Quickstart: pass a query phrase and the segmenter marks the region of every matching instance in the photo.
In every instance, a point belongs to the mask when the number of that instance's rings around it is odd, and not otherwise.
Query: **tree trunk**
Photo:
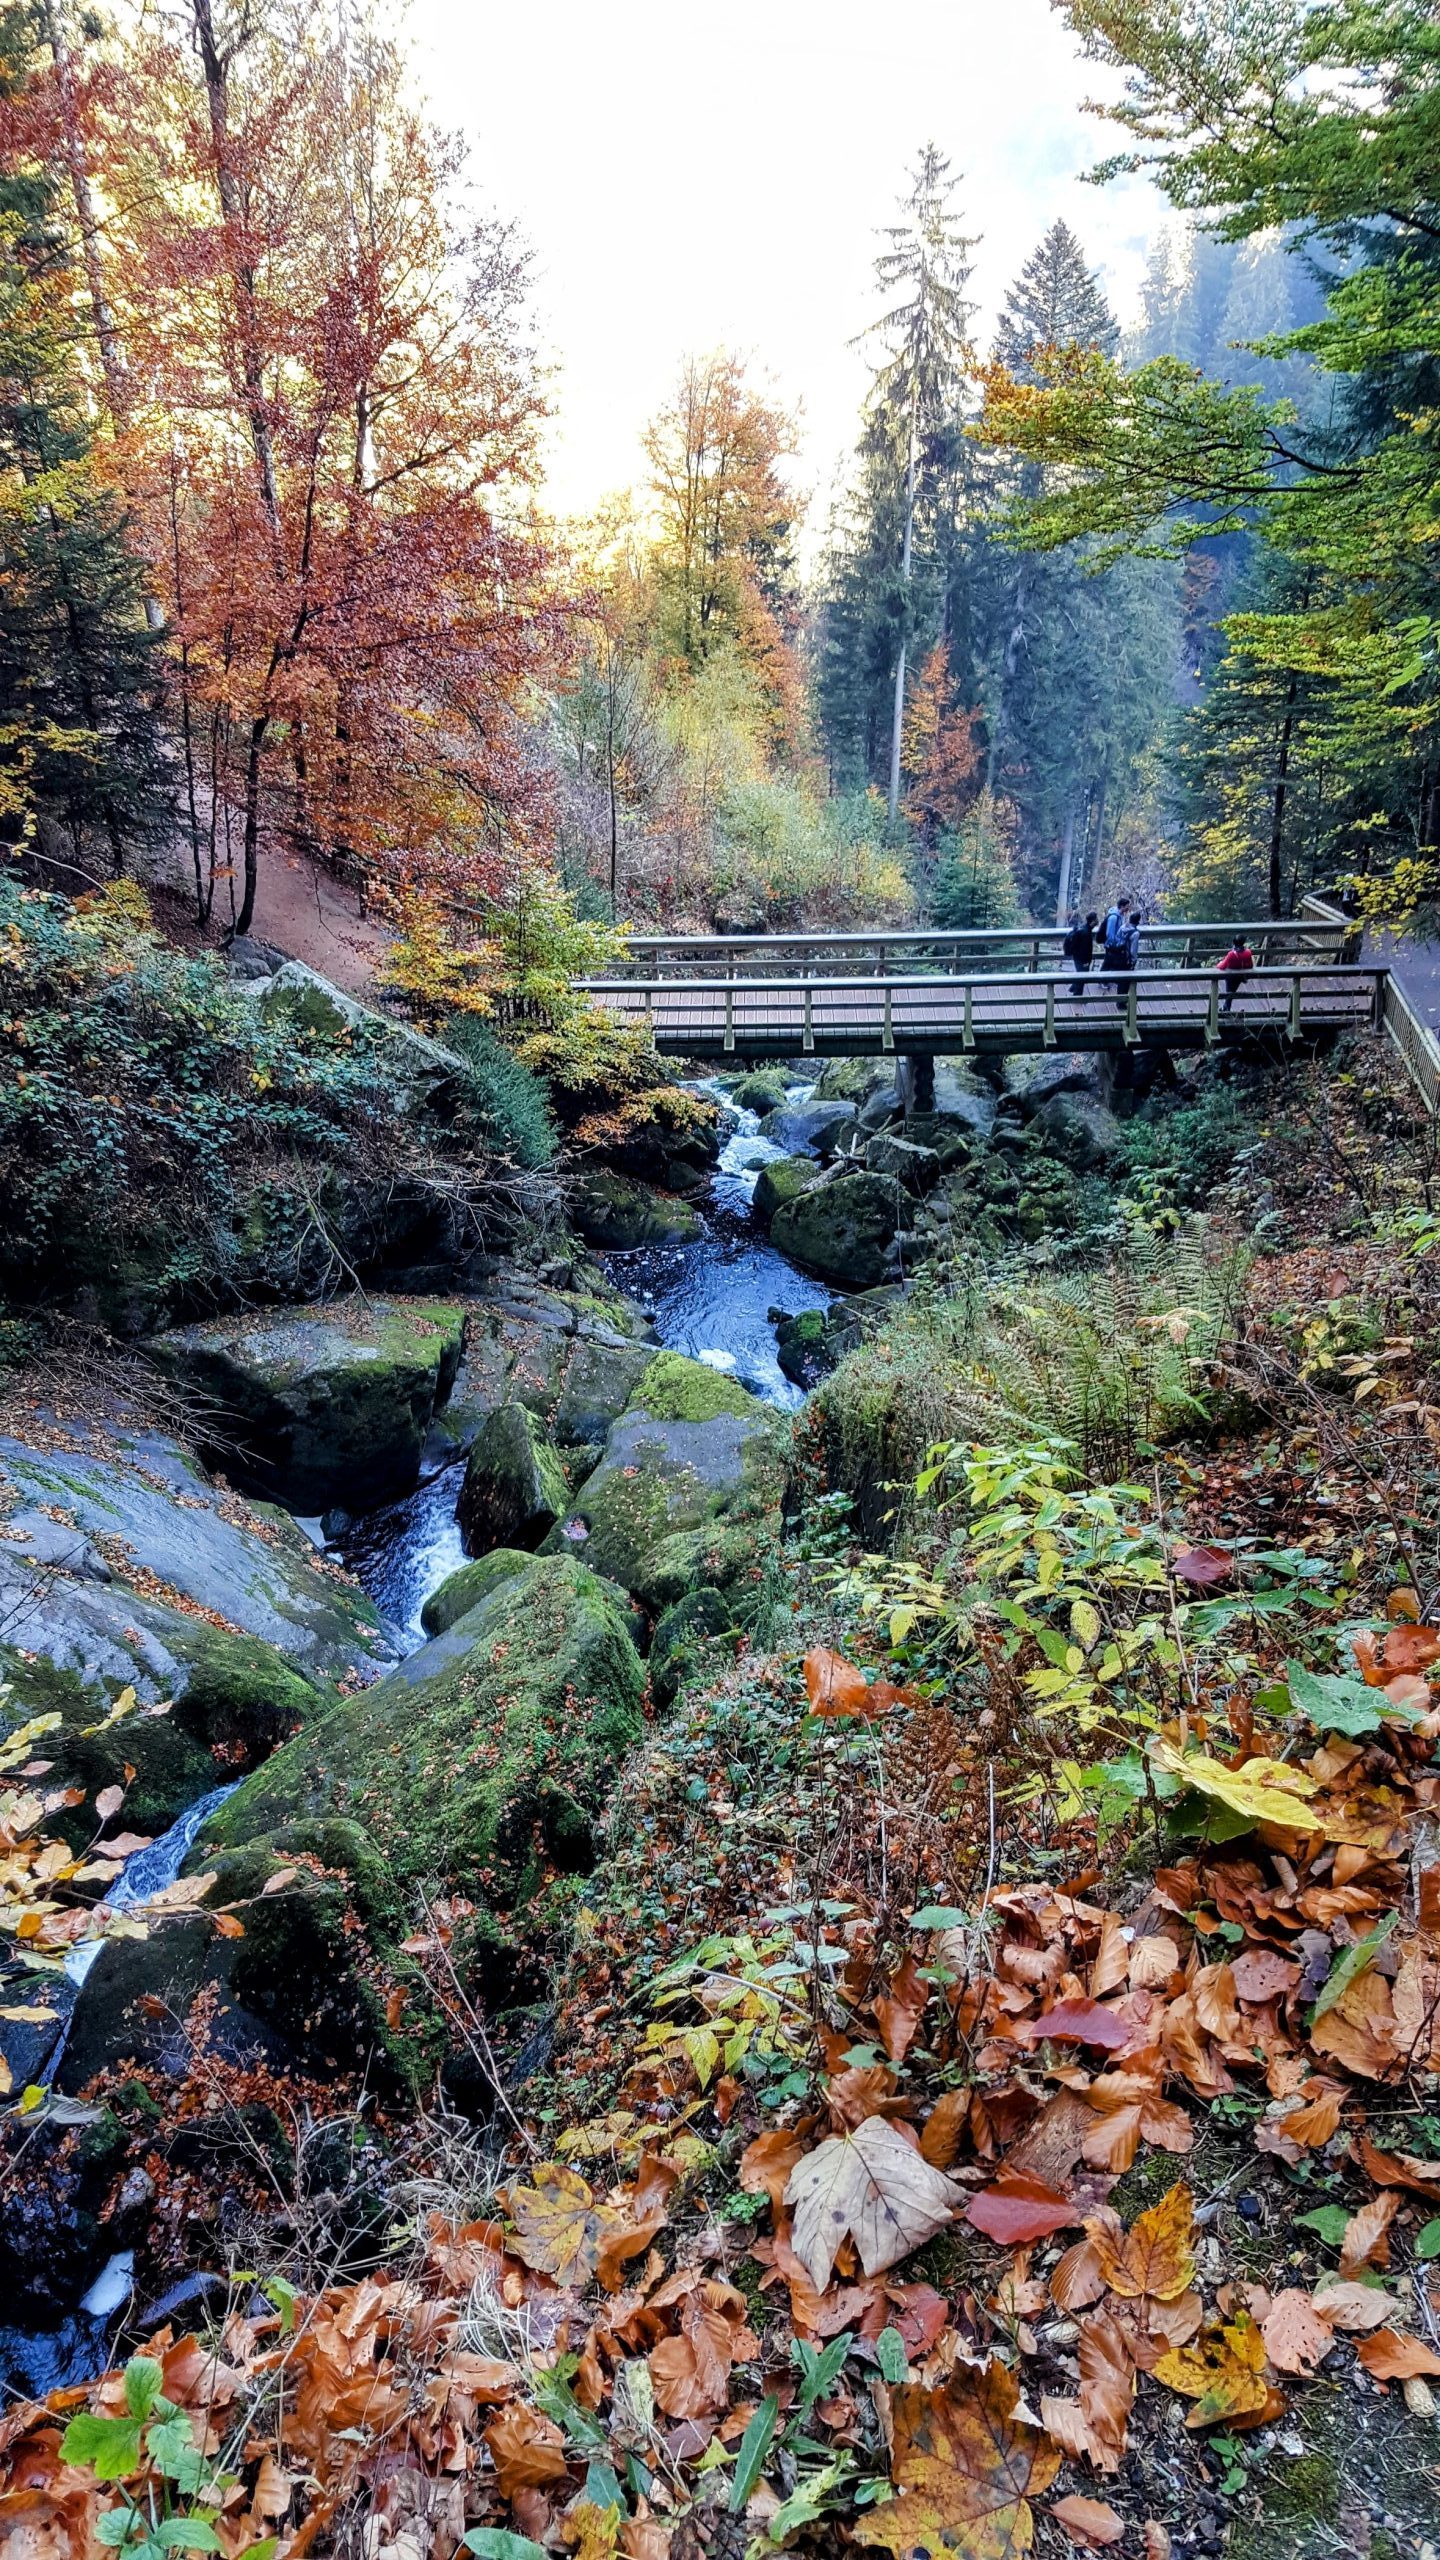
[[[1066,923],[1071,895],[1071,874],[1076,820],[1075,807],[1072,799],[1067,808],[1062,847],[1057,895],[1056,924],[1060,927]]]
[[[1281,730],[1273,800],[1268,869],[1269,915],[1276,920],[1283,915],[1282,844],[1298,677],[1292,674],[1287,692],[1285,714]]]
[[[235,938],[244,937],[250,930],[254,916],[258,878],[258,838],[260,787],[264,746],[270,715],[262,714],[252,721],[246,771],[242,899],[233,929]]]
[[[896,670],[889,775],[888,812],[891,828],[897,823],[900,787],[907,648],[905,629],[903,622]],[[916,389],[912,386],[910,409],[906,485],[906,508],[901,570],[902,598],[907,609],[912,570],[917,456],[917,436]]]
[[[78,220],[83,259],[108,401],[115,425],[124,425],[129,403],[128,376],[115,322],[106,294],[100,254],[101,222],[94,203],[77,105],[72,64],[65,30],[62,0],[42,0],[45,31],[55,70],[64,148]]]
[[[239,345],[248,423],[257,464],[262,500],[279,558],[281,539],[280,514],[271,422],[265,396],[256,311],[256,276],[246,243],[246,215],[233,163],[228,120],[228,56],[222,55],[215,38],[210,0],[192,0],[207,93],[215,184],[230,239],[228,245],[232,280],[236,290]]]

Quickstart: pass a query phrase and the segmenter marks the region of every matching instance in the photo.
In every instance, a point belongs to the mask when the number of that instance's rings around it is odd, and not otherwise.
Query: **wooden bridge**
[[[621,1021],[648,1028],[660,1053],[684,1059],[782,1059],[804,1054],[913,1056],[1204,1047],[1267,1035],[1302,1041],[1383,1025],[1388,970],[1358,963],[1356,930],[1338,917],[1332,922],[1283,924],[1250,932],[1258,967],[1235,981],[1219,976],[1216,964],[1240,928],[1181,924],[1145,930],[1140,971],[1092,974],[1078,983],[1061,955],[1059,932],[849,935],[814,937],[631,937],[616,972],[575,982]]]

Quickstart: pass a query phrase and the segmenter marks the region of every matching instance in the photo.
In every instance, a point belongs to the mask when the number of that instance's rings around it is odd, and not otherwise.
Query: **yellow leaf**
[[[1193,2430],[1265,2408],[1271,2394],[1264,2377],[1265,2347],[1261,2330],[1243,2310],[1232,2322],[1206,2328],[1192,2346],[1170,2350],[1155,2364],[1155,2379],[1196,2403],[1185,2422]]]
[[[1189,1787],[1216,1800],[1249,1822],[1268,1822],[1293,1830],[1323,1829],[1322,1821],[1302,1800],[1318,1792],[1318,1781],[1287,1763],[1264,1757],[1253,1758],[1236,1771],[1203,1753],[1186,1752],[1158,1737],[1151,1746],[1155,1763]]]

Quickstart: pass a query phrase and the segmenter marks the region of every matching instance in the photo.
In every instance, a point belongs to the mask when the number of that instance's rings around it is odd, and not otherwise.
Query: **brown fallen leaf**
[[[1063,2228],[1075,2226],[1082,2218],[1079,2207],[1041,2180],[1020,2171],[1003,2168],[993,2182],[969,2200],[964,2217],[974,2228],[1007,2247],[1024,2246]]]
[[[1173,2545],[1170,2533],[1164,2525],[1154,2519],[1145,2521],[1143,2537],[1144,2560],[1172,2560]]]
[[[1278,2293],[1260,2326],[1268,2358],[1275,2371],[1291,2375],[1311,2375],[1335,2343],[1334,2324],[1317,2311],[1308,2293],[1294,2286]]]
[[[1147,2294],[1162,2302],[1175,2300],[1187,2292],[1194,2280],[1193,2197],[1185,2183],[1179,2182],[1153,2207],[1138,2215],[1128,2234],[1108,2208],[1086,2222],[1086,2231],[1095,2247],[1099,2269],[1110,2289],[1121,2297],[1137,2298]]]
[[[1107,2548],[1122,2540],[1125,2530],[1123,2520],[1109,2504],[1080,2495],[1070,2495],[1054,2503],[1048,2513],[1060,2524],[1078,2547],[1089,2550]]]
[[[1377,2147],[1362,2131],[1352,2146],[1355,2158],[1377,2185],[1406,2189],[1429,2200],[1440,2196],[1440,2161],[1428,2161],[1411,2154],[1390,2152]]]
[[[1355,2350],[1357,2359],[1374,2378],[1383,2382],[1440,2375],[1440,2356],[1418,2339],[1387,2327],[1378,2328],[1370,2335],[1361,2339]]]
[[[1338,2329],[1352,2334],[1373,2330],[1393,2316],[1402,2316],[1402,2305],[1382,2288],[1369,2286],[1358,2281],[1332,2279],[1318,2286],[1312,2298],[1314,2309]]]
[[[957,2157],[970,2111],[970,2090],[949,2090],[939,2098],[921,2130],[920,2145],[922,2156],[936,2169],[947,2170]]]
[[[959,2365],[938,2390],[909,2384],[894,2391],[892,2403],[892,2476],[900,2494],[889,2505],[864,2513],[854,2528],[855,2542],[913,2560],[915,2555],[969,2555],[969,2560],[1016,2560],[1033,2545],[1033,2514],[1028,2500],[1048,2489],[1059,2468],[1060,2453],[1036,2426],[1018,2417],[1019,2382],[997,2358],[985,2367]]]
[[[1107,2288],[1093,2241],[1087,2237],[1064,2252],[1050,2274],[1051,2297],[1057,2309],[1067,2312],[1086,2308],[1099,2301]]]
[[[1125,2335],[1110,2317],[1102,2312],[1081,2323],[1078,2351],[1080,2382],[1078,2397],[1074,2401],[1042,2394],[1041,2417],[1047,2431],[1071,2459],[1087,2458],[1097,2470],[1108,2474],[1118,2470],[1124,2451],[1135,2386],[1135,2362]]]
[[[866,2275],[882,2273],[955,2219],[964,2191],[924,2159],[918,2149],[888,2119],[868,2117],[853,2132],[827,2139],[797,2165],[786,2184],[785,2201],[793,2215],[792,2247],[817,2293],[825,2292],[838,2250],[847,2236],[853,2239]]]
[[[771,2129],[752,2140],[741,2155],[739,2166],[739,2185],[745,2194],[766,2194],[777,2221],[783,2209],[785,2189],[792,2171],[806,2155],[807,2146],[804,2129],[797,2127]]]
[[[564,2478],[567,2468],[565,2442],[561,2429],[541,2413],[521,2402],[505,2410],[484,2432],[483,2440],[491,2454],[501,2495],[511,2501],[518,2491]]]
[[[1350,2218],[1341,2240],[1339,2274],[1344,2279],[1364,2265],[1386,2266],[1389,2262],[1388,2230],[1401,2202],[1397,2191],[1390,2189],[1371,2199]]]
[[[908,1949],[895,1973],[888,1993],[877,1995],[872,2004],[886,2054],[892,2063],[901,2063],[921,2023],[930,1997],[931,1985],[924,1979],[914,1952]]]

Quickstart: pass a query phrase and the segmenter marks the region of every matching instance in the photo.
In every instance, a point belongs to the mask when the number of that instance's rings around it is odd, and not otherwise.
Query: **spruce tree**
[[[1119,334],[1096,275],[1088,266],[1080,242],[1061,218],[1056,221],[1023,266],[1010,291],[996,332],[995,356],[1018,380],[1036,380],[1046,351],[1077,347],[1112,353]]]
[[[146,626],[144,573],[129,546],[122,507],[96,471],[74,332],[73,281],[52,172],[12,143],[0,158],[0,471],[9,493],[0,517],[0,841],[29,843],[44,819],[67,831],[81,872],[88,844],[96,840],[114,871],[124,870],[131,849],[160,830],[165,808],[165,772],[158,725],[156,635]],[[13,99],[31,79],[34,27],[26,8],[0,9],[0,96]]]

